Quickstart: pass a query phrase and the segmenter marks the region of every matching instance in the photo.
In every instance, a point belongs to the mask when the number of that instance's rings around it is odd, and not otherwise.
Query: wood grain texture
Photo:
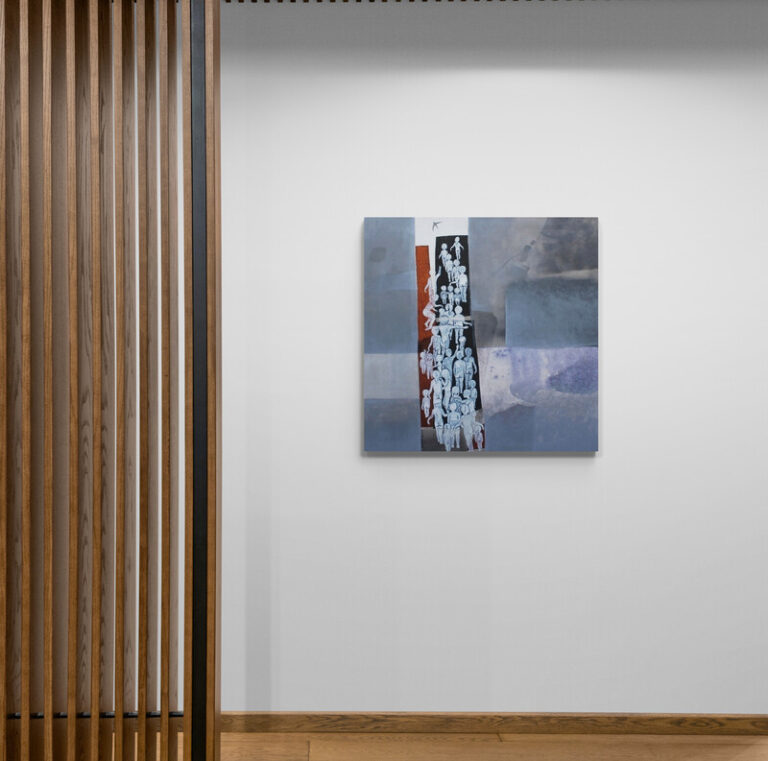
[[[69,348],[67,202],[66,48],[65,0],[51,0],[51,180],[52,184],[51,203],[52,254],[51,271],[52,293],[52,341],[53,410],[51,420],[53,432],[53,471],[52,570],[53,580],[52,619],[53,711],[65,713],[67,697],[68,523],[69,497]],[[66,722],[54,722],[54,737],[56,758],[62,758],[61,741],[65,736]]]
[[[454,734],[335,734],[223,733],[221,743],[223,761],[363,761],[397,761],[408,759],[419,761],[571,761],[586,759],[593,761],[731,761],[764,758],[768,747],[768,738],[711,737],[674,737],[659,735],[515,735],[504,741],[495,733],[468,735]]]
[[[187,739],[191,735],[192,698],[192,601],[193,495],[193,454],[192,355],[193,349],[192,242],[191,127],[191,60],[190,55],[191,13],[190,0],[181,0],[182,80],[183,188],[184,313],[185,317],[184,354],[184,416],[184,475],[185,491],[184,522],[185,526],[184,597],[184,734]],[[189,742],[183,742],[183,761],[191,761],[191,748]]]
[[[149,253],[148,195],[147,136],[148,129],[147,108],[148,73],[147,68],[147,0],[137,0],[136,13],[136,64],[138,137],[137,144],[138,191],[139,324],[139,484],[139,553],[138,576],[139,599],[138,608],[138,629],[137,750],[138,758],[143,759],[147,756],[147,726],[146,715],[148,700],[148,542],[149,538],[148,527],[150,490],[149,475],[149,369],[149,306],[148,301]]]
[[[29,709],[32,714],[40,714],[44,708],[44,660],[45,638],[44,583],[45,548],[45,393],[46,358],[45,353],[45,329],[43,203],[43,35],[42,0],[28,2],[27,44],[28,158],[29,293],[29,411],[30,441],[29,469],[23,473],[30,484],[29,512],[24,515],[29,527],[29,554],[25,559],[28,570],[30,619],[28,632],[29,666]],[[29,721],[29,758],[42,759],[44,755],[44,721]]]
[[[167,344],[167,400],[167,467],[163,476],[168,479],[168,528],[167,603],[162,607],[167,616],[168,641],[167,664],[168,694],[168,710],[180,710],[178,689],[179,681],[179,425],[179,328],[178,181],[178,159],[177,155],[178,137],[178,48],[177,41],[178,27],[176,3],[167,3],[166,36],[167,41],[166,104],[162,111],[167,114],[165,147],[167,187],[164,207],[167,218],[165,222],[168,231],[167,246],[167,263],[168,285],[164,292],[168,307]],[[170,721],[168,727],[168,759],[175,761],[178,756],[178,722]]]
[[[102,532],[102,349],[101,216],[100,201],[101,197],[100,168],[101,161],[99,138],[100,129],[99,110],[99,0],[89,0],[88,7],[89,112],[90,230],[92,333],[91,337],[92,409],[92,463],[91,467],[92,493],[92,520],[91,599],[90,688],[89,748],[91,761],[99,761],[99,734],[101,646]]]
[[[168,291],[169,322],[168,327],[168,476],[169,482],[168,505],[168,598],[166,610],[168,618],[168,710],[180,711],[178,690],[179,678],[179,511],[180,507],[179,490],[180,457],[179,438],[179,316],[180,304],[179,295],[178,218],[178,109],[177,105],[178,93],[178,14],[176,2],[167,5],[167,145],[164,151],[167,157],[167,187],[168,267],[169,280]],[[169,724],[168,758],[173,761],[178,757],[178,735],[179,722],[172,720]]]
[[[4,506],[6,511],[6,606],[4,622],[4,633],[6,641],[6,709],[9,714],[20,711],[21,619],[21,426],[21,316],[20,195],[19,7],[18,0],[4,2],[5,22],[5,176],[6,310],[6,438],[8,446],[5,451],[7,487]],[[19,758],[19,722],[9,721],[5,726],[8,758]]]
[[[75,0],[66,0],[66,81],[67,175],[66,179],[67,197],[67,233],[69,317],[68,321],[69,365],[69,465],[68,580],[67,707],[67,761],[76,761],[77,725],[76,717],[77,679],[78,558],[79,550],[78,524],[79,502],[79,377],[78,278],[77,215],[76,96],[76,39]]]
[[[44,690],[44,725],[43,750],[45,761],[53,761],[53,700],[54,696],[53,677],[53,618],[54,614],[53,595],[54,582],[53,509],[53,417],[54,410],[53,389],[53,216],[53,174],[52,151],[53,107],[52,89],[53,73],[52,0],[43,0],[42,17],[43,137],[43,172],[42,183],[43,205],[43,239],[44,361],[44,555],[44,643],[43,666]]]
[[[160,343],[159,305],[160,293],[158,225],[159,221],[158,170],[158,103],[157,80],[157,4],[154,0],[146,0],[146,118],[147,122],[146,141],[147,226],[148,277],[146,282],[148,305],[148,464],[148,548],[147,649],[147,711],[159,710],[160,668],[159,654],[160,602],[159,589],[160,577],[160,516],[161,456]],[[156,742],[147,744],[147,761],[152,761],[156,754]]]
[[[282,735],[225,734],[221,740],[221,755],[222,761],[281,761],[309,761],[309,740],[303,735]]]
[[[18,0],[5,3],[6,38],[5,43],[5,147],[6,272],[7,321],[5,325],[7,341],[6,431],[8,447],[5,453],[7,458],[7,492],[5,496],[7,543],[7,562],[5,627],[7,668],[5,689],[8,713],[15,713],[20,710],[21,620],[21,434],[21,319],[20,193],[19,8]],[[19,724],[10,721],[7,725],[7,743],[18,750]]]
[[[585,734],[735,735],[752,736],[768,735],[768,715],[644,714],[572,713],[463,713],[389,712],[255,712],[247,713],[223,712],[221,720],[221,732],[323,732],[438,733]]]
[[[171,190],[169,157],[170,139],[169,88],[169,44],[170,38],[169,9],[175,5],[161,0],[158,4],[158,67],[160,186],[160,255],[161,277],[161,429],[162,433],[161,452],[162,462],[161,485],[161,621],[160,672],[160,759],[168,761],[170,747],[170,665],[171,653],[170,630],[171,594],[171,410],[171,280],[170,223]]]
[[[137,670],[135,666],[138,646],[137,592],[138,578],[137,528],[138,502],[137,479],[139,465],[137,429],[138,329],[136,265],[137,222],[136,195],[137,157],[135,146],[137,135],[135,74],[136,68],[133,2],[124,0],[122,19],[123,164],[124,170],[123,194],[125,311],[124,340],[125,344],[125,552],[123,557],[125,577],[123,600],[124,636],[123,648],[125,668],[123,684],[124,706],[127,711],[137,710]],[[133,759],[135,754],[136,725],[133,721],[131,731],[124,731],[124,754],[126,759]]]
[[[30,184],[30,95],[29,91],[30,61],[29,39],[30,35],[29,19],[30,13],[28,0],[20,0],[19,62],[20,88],[20,186],[21,320],[21,403],[22,409],[21,432],[22,467],[21,478],[22,505],[21,524],[21,624],[20,755],[21,761],[30,761],[31,668],[32,523],[32,421],[31,406],[32,384],[31,273]]]
[[[734,761],[757,761],[766,757],[768,750],[768,740],[739,738],[730,739],[724,743],[700,737],[695,743],[680,742],[680,738],[665,738],[662,743],[629,741],[622,736],[606,743],[604,738],[583,738],[579,740],[562,739],[558,742],[540,741],[533,736],[514,742],[462,744],[450,741],[376,743],[360,742],[310,741],[309,761],[402,761],[536,761],[571,761],[588,758],[592,761]],[[250,758],[266,761],[265,755],[254,755]]]
[[[98,108],[99,252],[101,265],[100,292],[101,330],[101,393],[100,397],[101,419],[101,467],[98,475],[101,485],[101,539],[100,566],[99,681],[99,711],[114,711],[114,682],[115,536],[115,470],[116,466],[115,373],[115,316],[114,203],[113,98],[111,48],[111,13],[112,3],[98,0]],[[99,757],[106,758],[112,754],[112,720],[104,720],[99,723]]]
[[[114,668],[115,684],[114,761],[123,761],[124,755],[125,669],[125,615],[126,493],[126,299],[125,276],[125,158],[124,154],[123,27],[124,0],[115,0],[113,7],[112,52],[112,64],[114,83],[114,142],[115,222],[115,261],[116,331],[115,340],[116,362],[116,421],[115,548],[116,558],[115,581],[115,623]],[[127,8],[132,14],[132,6]]]
[[[170,389],[169,443],[170,471],[170,580],[169,623],[170,653],[169,676],[169,709],[176,711],[181,709],[178,692],[179,678],[179,520],[180,500],[179,477],[180,471],[179,382],[179,321],[181,305],[179,297],[179,263],[178,240],[179,236],[178,201],[178,92],[178,12],[176,3],[170,3],[168,9],[168,174],[169,191],[168,215],[169,237],[170,279],[169,297],[170,303],[170,365],[169,369]],[[179,726],[179,722],[171,722],[172,729]],[[173,757],[175,747],[172,741],[170,751]]]
[[[77,630],[77,712],[88,713],[91,709],[92,605],[93,573],[94,509],[93,452],[94,394],[93,253],[93,234],[91,191],[91,114],[90,101],[91,87],[89,2],[76,2],[75,26],[76,120],[75,134],[76,152],[76,196],[78,267],[78,339],[79,423],[78,501]],[[89,757],[90,720],[78,720],[77,751],[82,758]]]

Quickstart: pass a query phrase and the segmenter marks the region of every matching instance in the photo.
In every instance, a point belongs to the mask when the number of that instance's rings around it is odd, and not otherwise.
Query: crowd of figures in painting
[[[468,236],[455,236],[452,240],[438,237],[436,244],[435,271],[431,271],[425,287],[429,299],[423,311],[428,342],[419,353],[420,372],[427,381],[422,383],[422,412],[427,425],[434,430],[434,442],[426,449],[463,450],[479,450],[484,448],[484,429],[479,390],[479,372],[469,298]]]

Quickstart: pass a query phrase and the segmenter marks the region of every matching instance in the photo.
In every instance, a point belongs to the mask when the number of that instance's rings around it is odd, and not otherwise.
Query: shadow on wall
[[[722,64],[717,54],[747,58],[763,55],[768,14],[768,4],[761,0],[743,0],[737,3],[712,0],[608,0],[604,2],[476,3],[472,2],[324,3],[225,4],[223,12],[223,58],[246,56],[252,61],[264,57],[285,59],[288,67],[305,68],[308,61],[352,65],[358,70],[387,63],[388,69],[400,68],[416,74],[415,65],[464,68],[491,67],[546,68],[551,67],[668,68],[677,62],[688,67],[693,57],[711,68]],[[240,23],[240,19],[257,14],[261,24]]]

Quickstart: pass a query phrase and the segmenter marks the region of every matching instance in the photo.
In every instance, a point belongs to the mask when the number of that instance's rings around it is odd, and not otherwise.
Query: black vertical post
[[[193,346],[192,350],[193,426],[193,481],[192,644],[191,750],[192,761],[206,761],[207,645],[208,482],[207,471],[208,449],[207,401],[208,391],[207,364],[207,209],[206,186],[206,105],[205,0],[190,0],[191,122],[192,252]]]

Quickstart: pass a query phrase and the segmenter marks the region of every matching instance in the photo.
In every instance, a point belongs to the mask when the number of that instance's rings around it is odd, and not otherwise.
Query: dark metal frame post
[[[193,412],[193,460],[192,657],[191,735],[189,739],[192,761],[206,761],[207,646],[208,486],[208,429],[207,408],[208,388],[207,365],[207,294],[208,288],[207,275],[206,114],[206,77],[205,0],[190,0],[191,120],[192,266],[193,338],[192,362]]]

